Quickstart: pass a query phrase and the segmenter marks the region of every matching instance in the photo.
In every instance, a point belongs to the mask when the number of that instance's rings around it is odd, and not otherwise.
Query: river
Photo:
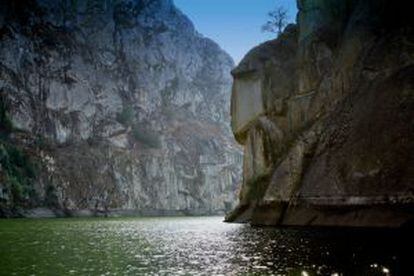
[[[258,228],[247,225],[222,223],[222,217],[165,217],[163,218],[121,218],[23,219],[0,220],[0,275],[247,275],[402,275],[401,271],[402,262],[401,245],[395,231],[375,230],[278,228]]]

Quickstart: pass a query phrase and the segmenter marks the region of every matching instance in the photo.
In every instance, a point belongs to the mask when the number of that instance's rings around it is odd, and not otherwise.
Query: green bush
[[[17,175],[21,174],[26,176],[29,178],[33,178],[37,175],[36,171],[35,164],[30,161],[29,157],[16,147],[11,145],[6,145],[5,149],[6,155],[4,161],[2,159],[2,166],[6,168],[7,172],[8,172],[12,175]]]
[[[45,201],[45,205],[48,207],[54,208],[58,208],[59,206],[59,202],[58,198],[56,194],[56,189],[53,185],[49,184],[46,188]]]
[[[34,146],[35,144],[36,148],[41,149],[46,149],[48,145],[46,138],[41,135],[37,135],[34,141]]]
[[[35,191],[33,187],[34,178],[36,178],[37,172],[35,165],[31,161],[29,157],[9,139],[9,135],[13,130],[13,125],[7,113],[7,108],[3,97],[0,95],[0,166],[2,170],[2,177],[5,181],[6,186],[10,195],[14,207],[18,207],[25,203],[31,197],[35,197]]]
[[[160,148],[161,146],[161,142],[159,137],[157,133],[154,132],[141,127],[137,125],[135,125],[132,129],[132,135],[136,141],[137,141],[149,147],[154,148]]]
[[[16,147],[4,141],[0,141],[0,164],[4,174],[6,182],[6,186],[12,198],[13,204],[16,206],[23,204],[28,198],[35,195],[35,191],[33,187],[33,182],[37,175],[35,165],[30,161],[29,157]]]
[[[19,203],[23,201],[25,197],[26,193],[25,194],[25,189],[23,185],[17,178],[13,176],[9,176],[7,180],[8,182],[9,189],[11,193],[13,200],[14,203]]]
[[[26,165],[27,161],[25,158],[24,154],[18,149],[12,146],[8,146],[7,149],[10,163],[15,165],[19,167],[22,167]]]
[[[9,133],[12,131],[13,127],[12,123],[7,113],[7,108],[4,102],[3,97],[0,96],[0,131],[2,132]]]
[[[135,115],[132,106],[128,105],[129,106],[125,106],[121,112],[117,114],[117,116],[116,118],[118,122],[126,126],[131,126]]]

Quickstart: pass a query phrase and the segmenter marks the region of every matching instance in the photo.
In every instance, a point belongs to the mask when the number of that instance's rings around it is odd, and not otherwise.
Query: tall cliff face
[[[96,212],[116,209],[146,211],[180,211],[192,213],[215,213],[232,207],[241,167],[241,152],[232,139],[229,114],[232,59],[213,42],[197,33],[192,24],[174,5],[171,0],[105,0],[68,1],[33,0],[29,1],[3,1],[0,6],[0,77],[2,132],[2,166],[0,188],[1,208],[5,214],[18,205],[25,207],[47,206],[72,212],[83,208]],[[23,163],[12,156],[16,151]]]
[[[297,25],[290,25],[278,39],[263,44],[252,50],[233,72],[234,78],[232,101],[232,125],[236,138],[244,147],[243,183],[240,198],[240,205],[227,217],[227,221],[249,221],[255,224],[278,225],[307,225],[398,226],[414,217],[414,141],[414,93],[413,89],[414,57],[414,36],[407,3],[384,0],[378,1],[364,1],[302,0],[297,2],[299,11]]]

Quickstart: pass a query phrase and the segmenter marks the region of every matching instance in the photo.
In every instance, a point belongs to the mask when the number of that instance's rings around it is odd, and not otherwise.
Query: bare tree
[[[275,33],[278,35],[280,35],[285,27],[287,26],[288,22],[287,14],[287,10],[282,6],[277,6],[274,10],[269,12],[268,15],[268,20],[262,27],[262,31],[264,32],[268,32]]]

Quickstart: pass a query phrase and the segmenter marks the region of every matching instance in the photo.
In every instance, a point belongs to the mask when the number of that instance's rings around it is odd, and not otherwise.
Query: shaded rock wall
[[[233,206],[240,172],[241,154],[231,135],[229,111],[232,59],[213,42],[197,33],[192,24],[169,0],[105,1],[32,0],[28,1],[3,1],[0,5],[0,85],[1,99],[13,128],[2,143],[17,145],[38,167],[36,179],[22,185],[22,195],[18,203],[13,197],[10,175],[4,170],[0,188],[3,213],[16,211],[17,204],[24,208],[47,206],[72,213],[82,209],[100,212],[119,209],[154,212],[214,213],[223,212]]]
[[[413,80],[414,66],[413,29],[409,21],[408,4],[401,1],[397,4],[392,1],[360,1],[302,0],[297,2],[299,10],[297,25],[290,25],[278,39],[264,43],[251,51],[233,72],[234,79],[232,102],[232,128],[237,139],[244,147],[243,181],[239,206],[227,217],[227,221],[249,221],[255,224],[278,225],[309,225],[388,226],[397,226],[414,217],[414,160],[413,125],[414,101]]]

